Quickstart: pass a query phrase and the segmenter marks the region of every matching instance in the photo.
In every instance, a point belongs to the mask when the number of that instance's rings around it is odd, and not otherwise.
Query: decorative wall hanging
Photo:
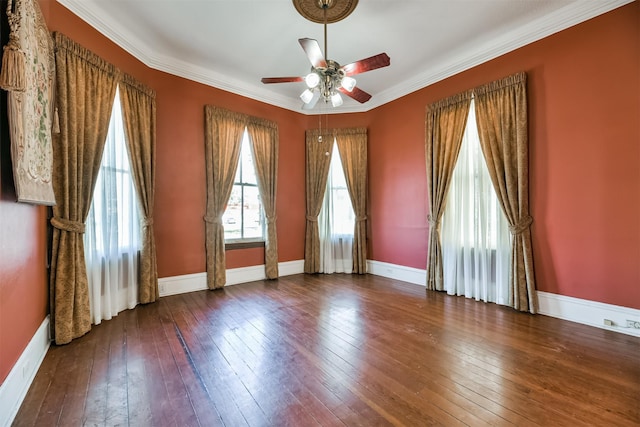
[[[0,87],[8,91],[8,112],[12,160],[17,201],[48,205],[55,205],[55,199],[52,184],[52,140],[54,69],[53,43],[37,0],[9,0],[7,10],[11,33],[8,44],[4,47],[4,53],[0,78]]]

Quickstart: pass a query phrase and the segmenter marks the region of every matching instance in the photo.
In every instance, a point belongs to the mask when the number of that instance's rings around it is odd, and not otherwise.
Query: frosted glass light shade
[[[300,96],[301,100],[306,104],[307,104],[311,101],[313,97],[313,93],[310,89],[306,89]]]
[[[339,93],[335,92],[331,97],[331,102],[333,107],[337,107],[342,105],[343,104],[343,100]]]
[[[308,74],[305,78],[305,82],[307,86],[311,89],[316,87],[319,83],[320,82],[320,78],[318,74],[314,72]]]
[[[356,80],[353,78],[346,76],[344,76],[341,81],[341,86],[350,93],[356,85]]]

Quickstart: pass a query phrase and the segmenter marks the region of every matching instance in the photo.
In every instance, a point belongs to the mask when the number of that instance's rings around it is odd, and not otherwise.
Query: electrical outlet
[[[611,327],[615,326],[615,324],[612,320],[608,319],[604,319],[604,325],[607,326],[611,326]]]
[[[636,321],[628,319],[627,319],[626,323],[628,328],[640,329],[640,321]]]

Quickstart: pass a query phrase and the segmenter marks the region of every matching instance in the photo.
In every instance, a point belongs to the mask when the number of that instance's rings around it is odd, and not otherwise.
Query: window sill
[[[262,240],[246,240],[244,241],[233,241],[225,242],[225,250],[227,251],[232,250],[264,247],[266,243]]]

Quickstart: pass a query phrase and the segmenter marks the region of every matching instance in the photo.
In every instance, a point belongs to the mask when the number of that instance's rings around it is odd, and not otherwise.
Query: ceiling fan
[[[317,0],[314,5],[323,11],[324,35],[324,56],[317,41],[309,38],[302,38],[298,40],[302,48],[306,54],[312,66],[310,73],[303,77],[267,77],[260,79],[263,84],[298,82],[304,81],[308,87],[300,96],[303,102],[303,109],[312,109],[321,98],[327,103],[331,102],[333,108],[342,105],[343,101],[340,92],[352,98],[361,103],[367,102],[372,96],[356,86],[356,80],[351,76],[391,65],[390,58],[385,52],[342,66],[334,60],[326,59],[327,53],[327,11],[334,6],[337,0]],[[312,15],[306,13],[302,7],[305,2],[298,0],[294,0],[294,4],[300,13],[307,19],[318,22]],[[349,9],[346,13],[338,11],[343,14],[331,22],[335,22],[347,16],[355,7],[357,0],[346,2]]]

